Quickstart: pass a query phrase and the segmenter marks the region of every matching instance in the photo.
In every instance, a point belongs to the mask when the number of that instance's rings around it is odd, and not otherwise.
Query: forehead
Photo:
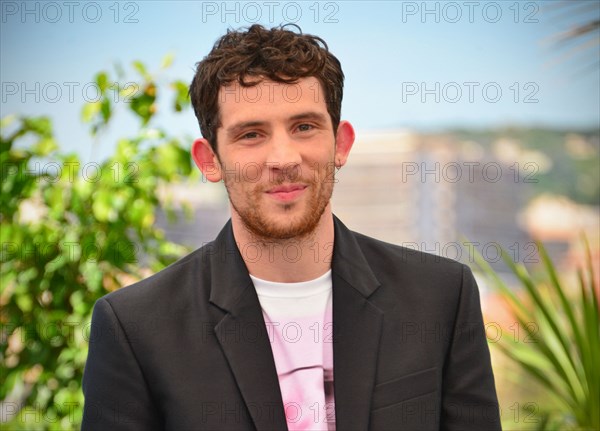
[[[303,78],[292,84],[287,84],[264,79],[252,87],[241,86],[237,81],[220,89],[218,101],[221,124],[223,126],[234,122],[255,119],[266,121],[289,117],[300,112],[308,112],[312,111],[327,114],[327,108],[323,88],[318,79],[314,77]]]

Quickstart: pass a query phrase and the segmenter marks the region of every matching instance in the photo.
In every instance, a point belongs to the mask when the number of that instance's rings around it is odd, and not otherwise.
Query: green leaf
[[[146,80],[150,79],[149,78],[149,75],[145,66],[141,61],[134,61],[132,64],[135,70],[139,72],[142,77]]]
[[[101,102],[100,113],[101,111],[103,122],[103,123],[107,124],[110,119],[111,115],[111,102],[109,98],[104,98]]]
[[[161,69],[165,69],[170,67],[172,64],[175,58],[175,55],[172,53],[167,53],[163,58],[161,64]]]
[[[117,220],[118,214],[112,203],[112,194],[107,190],[98,190],[94,195],[94,201],[92,205],[92,210],[94,215],[99,221],[104,222],[111,222]]]
[[[143,228],[147,228],[154,224],[154,212],[152,206],[147,202],[141,199],[136,199],[133,203],[128,213],[130,218],[134,225]]]
[[[131,99],[140,91],[141,86],[137,83],[131,83],[131,82],[126,84],[123,88],[119,90],[119,100],[123,100],[126,103],[130,103]]]
[[[33,151],[39,156],[45,156],[56,150],[58,146],[57,142],[52,138],[48,137],[40,139],[34,146]]]
[[[101,109],[101,103],[99,100],[94,102],[89,102],[84,105],[82,109],[82,118],[83,122],[88,123],[92,121],[97,115]]]
[[[96,75],[96,79],[95,80],[100,90],[100,93],[103,94],[105,93],[108,87],[109,83],[108,75],[104,72],[101,72]]]
[[[131,99],[130,108],[133,112],[137,114],[142,120],[143,125],[147,124],[156,111],[156,107],[154,103],[156,99],[156,88],[154,83],[149,83],[144,89],[142,94]]]
[[[8,127],[16,122],[18,117],[14,114],[10,114],[5,116],[0,119],[0,129],[4,129]]]
[[[52,134],[52,125],[50,120],[48,117],[42,116],[43,117],[25,118],[24,121],[24,125],[25,129],[45,137],[50,137]]]
[[[174,111],[178,112],[182,111],[185,107],[189,106],[191,103],[188,92],[188,85],[184,82],[179,80],[171,82],[171,87],[175,90],[174,107]]]

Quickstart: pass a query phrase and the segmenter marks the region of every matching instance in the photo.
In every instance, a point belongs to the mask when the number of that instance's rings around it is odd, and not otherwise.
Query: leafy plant
[[[578,286],[570,286],[560,279],[557,270],[542,244],[538,243],[544,274],[541,280],[530,274],[524,265],[515,263],[509,254],[503,251],[504,261],[523,287],[523,295],[518,295],[498,276],[481,255],[476,256],[476,262],[491,279],[495,288],[507,302],[520,327],[527,335],[531,343],[521,343],[513,337],[505,336],[496,344],[501,351],[524,371],[526,375],[540,383],[556,403],[556,409],[544,412],[545,416],[540,424],[543,429],[554,425],[561,429],[600,430],[600,319],[598,297],[594,283],[594,274],[591,254],[586,241],[587,270],[578,270]]]
[[[90,131],[98,143],[102,142],[101,133],[119,111],[115,101],[126,97],[128,110],[142,124],[136,135],[118,140],[114,154],[103,162],[83,164],[77,155],[60,153],[50,118],[9,116],[2,119],[0,150],[1,181],[0,214],[0,308],[0,370],[2,410],[2,429],[78,429],[81,421],[83,401],[80,385],[86,357],[92,306],[98,298],[151,272],[159,270],[184,254],[188,250],[167,240],[163,232],[154,225],[156,211],[168,208],[168,199],[160,198],[159,191],[164,185],[188,180],[192,172],[188,143],[155,126],[151,127],[157,108],[157,95],[166,85],[174,90],[172,111],[181,112],[189,103],[184,94],[188,88],[180,81],[161,83],[138,61],[134,66],[142,78],[126,85],[108,84],[113,81],[107,72],[98,73],[95,80],[100,93],[99,100],[86,104],[82,110],[82,121],[90,125]]]

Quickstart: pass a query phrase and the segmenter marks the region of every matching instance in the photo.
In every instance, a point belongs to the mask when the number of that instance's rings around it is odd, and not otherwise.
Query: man
[[[224,181],[231,205],[231,219],[215,240],[150,278],[101,298],[94,308],[89,356],[83,382],[86,402],[82,429],[181,430],[369,430],[499,429],[498,405],[475,281],[469,269],[457,262],[387,244],[350,231],[332,214],[331,203],[335,170],[344,167],[355,137],[349,122],[340,120],[343,80],[340,64],[320,38],[280,28],[268,30],[256,24],[245,31],[226,33],[199,65],[189,91],[204,138],[194,141],[191,154],[208,181]]]

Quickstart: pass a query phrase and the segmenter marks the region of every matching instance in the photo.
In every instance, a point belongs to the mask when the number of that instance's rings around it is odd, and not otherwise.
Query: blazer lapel
[[[215,333],[234,375],[240,391],[257,430],[287,430],[287,427],[278,378],[268,335],[263,318],[260,304],[246,267],[235,243],[230,221],[221,232],[213,244],[214,248],[210,251],[212,288],[209,301],[228,313],[215,327]]]
[[[338,219],[334,217],[335,223],[335,244],[332,264],[333,282],[333,314],[334,388],[335,396],[336,428],[340,430],[368,429],[371,399],[374,385],[383,317],[383,312],[371,303],[367,298],[380,286],[353,235]]]

